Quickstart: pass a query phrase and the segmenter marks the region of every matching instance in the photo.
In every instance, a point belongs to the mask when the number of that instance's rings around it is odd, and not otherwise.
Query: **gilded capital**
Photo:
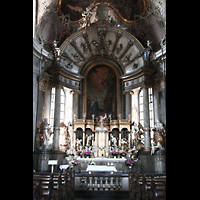
[[[72,90],[71,89],[70,94],[74,94],[75,93],[81,94],[81,91],[79,90]]]

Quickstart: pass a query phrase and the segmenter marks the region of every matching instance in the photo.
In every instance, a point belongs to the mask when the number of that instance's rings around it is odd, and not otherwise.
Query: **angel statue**
[[[101,127],[103,127],[104,120],[107,118],[107,114],[106,113],[104,117],[102,116],[100,116]]]
[[[165,129],[162,123],[157,119],[153,129],[152,130],[154,133],[153,139],[152,150],[151,154],[154,154],[155,150],[158,149],[162,149],[160,150],[164,149],[165,138],[166,134]]]
[[[135,129],[134,139],[136,142],[141,141],[141,135],[144,135],[144,130],[142,125],[140,124],[142,123],[138,123],[138,126],[135,122],[134,125],[134,131]]]
[[[91,11],[95,4],[95,2],[93,2],[93,3],[89,5],[86,9],[86,11],[84,11],[81,7],[77,6],[72,6],[68,4],[67,4],[69,8],[82,14],[82,19],[80,23],[80,28],[83,28],[87,26],[90,26],[90,18],[93,12],[91,12]]]
[[[48,150],[52,149],[53,132],[51,130],[50,124],[48,124],[48,120],[46,117],[43,122],[41,124],[38,130],[38,133],[36,137],[37,144],[39,149],[48,149]]]
[[[117,141],[116,137],[111,134],[110,137],[111,137],[112,145],[113,146],[117,146]]]
[[[87,138],[86,146],[88,147],[91,146],[92,135],[89,135]]]
[[[76,151],[82,150],[81,149],[81,145],[82,139],[79,140],[77,137],[76,142]]]

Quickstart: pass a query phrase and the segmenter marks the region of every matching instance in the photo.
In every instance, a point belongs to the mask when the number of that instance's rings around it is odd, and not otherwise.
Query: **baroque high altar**
[[[40,45],[34,41],[34,56],[40,59],[38,66],[39,70],[34,68],[37,77],[34,83],[34,92],[38,93],[37,102],[33,106],[37,105],[33,113],[35,117],[33,134],[34,142],[34,154],[37,166],[36,169],[46,169],[48,159],[58,159],[58,164],[62,164],[62,158],[77,151],[92,151],[93,158],[100,157],[109,157],[112,151],[122,152],[123,150],[129,153],[129,158],[135,158],[134,152],[142,148],[146,152],[151,152],[155,145],[161,149],[164,147],[163,140],[163,130],[162,125],[158,125],[159,129],[153,130],[157,135],[154,139],[154,144],[151,144],[150,131],[149,102],[148,88],[154,86],[154,94],[157,98],[160,92],[163,96],[165,92],[165,76],[154,68],[149,66],[150,60],[151,47],[148,42],[147,48],[143,47],[139,40],[131,34],[120,27],[126,26],[132,23],[122,17],[111,4],[101,2],[90,6],[84,13],[85,15],[81,20],[69,22],[74,29],[80,26],[78,30],[65,39],[61,44],[58,41],[54,40],[51,53],[39,48]],[[72,97],[72,121],[68,124],[60,121],[61,99],[61,91],[64,87],[68,88]],[[138,94],[143,89],[143,127],[139,122],[139,109]],[[51,113],[51,88],[55,87],[55,101],[53,117],[52,132],[50,127]],[[158,119],[159,113],[159,100],[154,102],[155,119]],[[42,26],[38,26],[38,33],[41,32]],[[61,145],[60,139],[63,134],[64,138]],[[141,134],[144,140],[141,143]],[[37,109],[37,115],[34,113]]]
[[[117,152],[122,149],[123,150],[130,150],[131,145],[131,138],[133,138],[130,127],[131,124],[129,119],[111,120],[103,120],[103,116],[100,116],[100,120],[98,121],[93,120],[95,119],[75,119],[74,122],[73,126],[74,134],[74,138],[71,139],[72,148],[75,147],[76,151],[82,150],[84,146],[86,150],[90,150],[92,149],[94,157],[109,157],[109,153],[112,151],[117,151]],[[128,135],[128,140],[125,138],[121,138],[121,134],[122,128],[126,130],[124,135]],[[77,137],[77,133],[81,128],[82,130],[82,139],[76,139]],[[112,134],[113,129],[119,130],[119,132],[116,136]],[[89,128],[92,132],[90,136],[84,131]]]

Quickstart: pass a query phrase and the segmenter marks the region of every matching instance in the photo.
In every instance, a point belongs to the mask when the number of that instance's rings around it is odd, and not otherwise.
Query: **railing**
[[[92,174],[86,173],[79,173],[75,174],[76,181],[76,185],[75,189],[84,190],[101,190],[105,191],[122,190],[127,190],[128,192],[128,174],[116,173],[112,174],[108,173],[90,173]]]

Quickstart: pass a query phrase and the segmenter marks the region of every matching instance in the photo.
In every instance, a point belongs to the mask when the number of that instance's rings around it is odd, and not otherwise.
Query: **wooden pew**
[[[157,199],[162,200],[166,200],[166,178],[165,176],[161,177],[157,176],[150,175],[152,176],[148,176],[143,172],[142,176],[141,174],[140,176],[138,170],[137,173],[131,172],[129,172],[129,194],[130,200],[152,200]]]
[[[33,195],[33,200],[40,200],[42,197],[42,189],[41,184],[42,180],[40,178],[36,183],[36,187],[35,191]]]
[[[142,200],[148,200],[148,192],[147,183],[144,171],[143,173],[142,178]]]
[[[71,169],[64,174],[61,173],[63,172],[49,174],[51,173],[39,173],[37,172],[33,174],[33,194],[34,200],[39,200],[39,199],[43,200],[47,199],[64,200],[73,200],[74,198],[75,177],[75,170],[72,171]]]

